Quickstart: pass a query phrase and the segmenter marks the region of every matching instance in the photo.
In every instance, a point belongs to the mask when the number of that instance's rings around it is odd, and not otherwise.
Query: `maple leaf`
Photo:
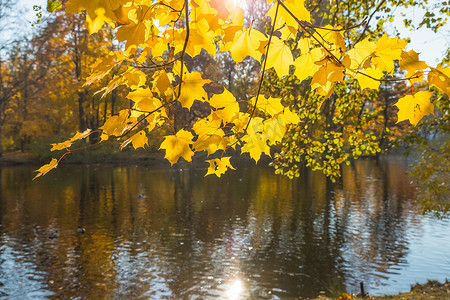
[[[58,160],[54,158],[53,158],[50,163],[43,166],[34,172],[38,172],[38,173],[33,179],[33,180],[39,177],[44,175],[50,171],[51,170],[57,167],[58,163]]]
[[[348,51],[348,56],[350,60],[350,64],[348,67],[351,69],[356,71],[370,56],[374,51],[376,48],[376,44],[373,42],[371,42],[367,39],[364,40],[356,44],[352,49]]]
[[[187,161],[191,161],[192,157],[194,154],[190,147],[192,143],[193,135],[188,131],[182,129],[174,135],[165,136],[165,140],[161,144],[159,149],[165,149],[166,153],[165,157],[172,165],[177,162],[180,157],[183,157]]]
[[[127,0],[69,0],[66,4],[66,13],[77,13],[86,10],[86,24],[90,34],[97,32],[101,28],[105,22],[109,24],[114,27],[113,19],[115,18],[114,10],[118,9],[119,7],[127,2]]]
[[[426,91],[420,91],[412,95],[407,95],[399,100],[395,105],[399,108],[398,119],[397,123],[405,120],[409,120],[412,125],[416,126],[419,121],[427,114],[434,114],[434,105],[430,102],[430,98],[433,93]]]
[[[244,29],[235,33],[234,39],[231,43],[229,50],[232,57],[236,63],[236,64],[242,61],[245,57],[250,56],[259,61],[260,61],[263,53],[257,50],[259,47],[261,42],[268,39],[260,32],[254,29]]]
[[[254,159],[257,163],[263,153],[270,156],[270,148],[267,144],[267,137],[264,131],[264,126],[262,118],[257,117],[251,119],[248,129],[248,134],[243,137],[242,140],[245,143],[241,149],[242,153],[248,152],[253,159]]]
[[[354,77],[357,79],[361,89],[362,90],[366,89],[364,88],[374,89],[378,89],[381,82],[381,81],[374,79],[380,79],[384,77],[384,73],[379,69],[377,68],[371,67],[369,68],[363,69],[358,72]],[[369,77],[365,75],[369,75],[371,77]]]
[[[159,70],[161,71],[156,71],[154,75],[152,76],[155,81],[155,87],[160,95],[161,95],[167,91],[171,95],[173,92],[171,81],[168,74],[165,70]],[[173,78],[173,76],[170,77]]]
[[[281,78],[286,75],[289,75],[289,67],[293,62],[293,58],[292,53],[288,45],[284,41],[277,37],[273,36],[269,50],[266,66],[267,70],[273,66],[279,78]]]
[[[157,34],[157,31],[153,25],[152,21],[148,20],[142,20],[144,14],[143,10],[139,9],[137,13],[138,14],[136,23],[133,21],[126,25],[122,26],[118,29],[116,33],[116,37],[118,41],[127,41],[125,47],[127,48],[131,46],[137,46],[145,42],[149,38],[151,34]],[[131,11],[137,11],[136,10]]]
[[[270,144],[276,144],[277,142],[281,142],[281,141],[284,136],[286,132],[286,125],[283,121],[283,119],[279,114],[278,116],[264,121],[264,132],[268,139]]]
[[[285,124],[298,124],[300,121],[300,119],[298,115],[290,110],[289,107],[285,107],[283,114],[280,114],[280,116],[282,120]]]
[[[207,117],[209,118],[204,118],[197,120],[197,122],[192,127],[195,133],[200,136],[205,135],[210,135],[215,133],[220,129],[221,125],[221,120],[213,119],[215,118]]]
[[[211,82],[210,80],[205,80],[201,78],[201,73],[197,72],[193,72],[191,73],[187,73],[183,76],[180,95],[178,99],[183,107],[190,108],[195,100],[203,101],[207,98],[207,94],[203,88],[203,84]]]
[[[225,150],[225,146],[222,142],[222,140],[225,134],[224,134],[223,130],[219,129],[221,130],[217,130],[214,134],[202,135],[193,143],[193,149],[195,149],[195,151],[202,151],[206,150],[208,154],[208,156],[214,153],[219,150]]]
[[[386,34],[380,38],[377,42],[376,47],[372,55],[374,56],[372,61],[375,66],[382,71],[386,71],[390,73],[394,68],[394,61],[401,59],[402,50],[408,43],[404,40],[397,38],[399,37],[392,38],[388,38]]]
[[[85,86],[92,84],[92,83],[101,79],[109,73],[113,68],[126,59],[126,57],[121,50],[118,52],[110,52],[106,57],[102,58],[98,58],[92,66],[92,72],[90,76],[86,79]]]
[[[199,119],[193,126],[193,130],[198,136],[197,140],[193,144],[193,148],[197,151],[201,151],[206,150],[209,156],[214,153],[220,149],[225,150],[225,146],[223,142],[223,139],[225,135],[224,131],[220,128],[221,126],[221,119],[216,119],[210,115],[208,118]]]
[[[147,146],[148,144],[148,139],[146,134],[144,130],[142,130],[135,134],[131,137],[126,140],[121,144],[120,149],[121,150],[129,144],[131,143],[135,150],[141,147],[144,148],[146,144]]]
[[[316,34],[325,41],[324,46],[338,58],[340,58],[345,51],[346,51],[346,47],[344,39],[342,35],[339,30],[342,30],[342,27],[338,26],[332,27],[331,25],[327,25],[321,28],[316,28]]]
[[[315,62],[321,60],[324,55],[322,48],[315,48],[310,51],[304,52],[294,61],[295,69],[294,75],[301,81],[313,75],[317,72],[320,67],[319,65],[315,64]]]
[[[215,9],[217,12],[217,17],[223,20],[225,20],[229,17],[230,13],[228,9],[227,8],[227,2],[229,1],[221,0],[211,0],[209,3],[211,7]]]
[[[294,61],[295,69],[294,75],[301,81],[305,79],[310,76],[314,75],[320,67],[320,65],[316,64],[316,61],[320,61],[324,55],[322,48],[316,48],[310,49],[311,44],[313,43],[311,39],[307,38],[299,39],[298,45],[301,55]]]
[[[211,97],[210,101],[210,105],[216,109],[216,115],[227,123],[232,122],[235,118],[239,112],[239,105],[234,96],[225,88],[223,94],[215,94]]]
[[[223,174],[229,169],[235,170],[235,168],[231,165],[230,160],[231,157],[223,157],[219,159],[205,160],[210,164],[206,173],[205,178],[207,175],[214,174],[220,178],[222,174]]]
[[[279,113],[283,111],[284,107],[281,103],[281,98],[273,98],[271,97],[267,98],[263,96],[260,96],[256,105],[258,109],[259,109],[267,113],[273,117],[274,116]],[[256,101],[256,97],[253,97],[251,100],[252,105],[254,106]]]
[[[107,135],[120,136],[133,126],[135,125],[136,119],[137,118],[130,117],[130,111],[126,109],[124,110],[119,111],[119,115],[112,116],[107,119],[104,125],[99,128],[103,130],[103,133]]]
[[[137,104],[146,99],[152,99],[153,97],[153,92],[148,88],[139,88],[135,90],[129,93],[128,93],[126,97],[134,102],[136,104],[133,106],[137,106]]]
[[[152,91],[148,88],[139,88],[134,91],[129,93],[126,97],[134,102],[133,109],[134,109],[131,113],[131,117],[137,117],[143,114],[140,112],[152,113],[151,118],[152,116],[154,121],[158,120],[161,117],[167,117],[166,111],[161,102],[158,98],[153,97]],[[158,113],[154,111],[158,109]],[[148,119],[147,117],[147,121],[152,122]]]
[[[193,24],[190,30],[189,38],[186,50],[186,53],[193,57],[201,53],[202,48],[203,49],[210,54],[214,56],[216,49],[215,43],[213,37],[213,33],[211,32],[203,33],[201,29]],[[176,31],[175,40],[175,53],[181,52],[184,47],[184,43],[187,32],[185,29],[180,29]]]
[[[411,50],[408,52],[403,51],[401,55],[401,59],[399,63],[400,68],[407,71],[407,74],[404,76],[408,78],[424,73],[421,71],[429,66],[423,61],[419,61],[419,54],[413,50]],[[422,76],[420,76],[416,81],[420,81]]]
[[[60,150],[68,148],[77,140],[83,139],[84,138],[90,135],[91,131],[91,129],[86,129],[85,131],[81,133],[77,131],[77,133],[70,139],[64,142],[60,143],[50,144],[54,147],[51,148],[51,151]]]
[[[436,68],[431,68],[431,70],[428,74],[428,78],[427,79],[429,84],[435,86],[445,93],[450,97],[450,68],[443,68],[440,67]]]
[[[310,12],[305,8],[304,4],[304,0],[287,0],[282,3],[289,9],[289,11],[294,15],[301,21],[310,21],[311,17],[310,16]],[[287,26],[292,28],[293,33],[298,27],[298,23],[291,15],[287,10],[282,7],[280,7],[278,12],[279,20],[277,20],[276,27],[281,27],[285,22]],[[267,16],[274,20],[276,8],[276,5],[273,5],[266,15]]]
[[[344,77],[343,69],[345,69],[341,66],[334,63],[330,61],[321,66],[320,68],[314,75],[311,82],[311,89],[317,89],[317,93],[323,95],[327,98],[331,93],[334,86],[335,82],[342,81]]]

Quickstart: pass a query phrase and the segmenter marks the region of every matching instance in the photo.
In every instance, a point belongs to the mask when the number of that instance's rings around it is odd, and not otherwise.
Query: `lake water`
[[[333,184],[319,173],[304,172],[303,178],[292,180],[273,174],[273,169],[261,167],[241,167],[218,178],[210,176],[204,178],[205,168],[157,169],[149,167],[89,166],[62,166],[36,181],[31,181],[34,169],[26,167],[4,167],[0,171],[0,299],[7,299],[244,299],[279,299],[317,296],[321,291],[333,296],[344,291],[358,292],[361,280],[371,295],[389,294],[408,291],[411,284],[433,279],[442,281],[450,277],[450,222],[422,214],[414,199],[414,189],[405,173],[407,164],[402,158],[379,161],[362,160],[344,169],[342,178]],[[77,226],[85,227],[85,233],[78,233]]]

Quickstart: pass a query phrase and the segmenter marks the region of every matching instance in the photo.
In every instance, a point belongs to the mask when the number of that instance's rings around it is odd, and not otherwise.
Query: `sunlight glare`
[[[232,283],[227,290],[226,294],[228,299],[232,300],[239,299],[244,289],[243,288],[243,284],[241,280],[239,279],[235,279]]]

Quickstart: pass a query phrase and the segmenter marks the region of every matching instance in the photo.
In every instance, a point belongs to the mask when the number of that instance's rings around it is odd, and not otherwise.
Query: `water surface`
[[[274,175],[272,169],[260,167],[242,167],[221,177],[203,177],[206,169],[156,169],[148,167],[86,166],[64,166],[36,181],[32,181],[32,168],[20,167],[1,168],[0,177],[0,298],[5,299],[54,299],[59,298],[96,299],[274,299],[317,296],[321,292],[336,294],[344,291],[357,292],[361,281],[372,295],[387,294],[408,291],[411,284],[429,279],[443,280],[450,277],[450,222],[423,215],[414,201],[414,189],[405,173],[407,162],[399,158],[379,161],[363,160],[345,168],[342,179],[334,184],[318,173],[305,172],[301,179],[292,180]],[[86,228],[84,235],[77,232],[78,225]]]

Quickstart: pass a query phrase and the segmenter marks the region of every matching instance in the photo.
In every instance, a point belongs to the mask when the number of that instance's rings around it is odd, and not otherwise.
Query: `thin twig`
[[[267,60],[268,58],[269,50],[275,27],[279,8],[279,1],[278,1],[272,27],[268,42],[265,56],[264,61],[261,77],[255,100],[255,103],[251,114],[248,122],[245,128],[244,132],[247,132],[250,122],[253,117],[257,107],[258,99],[260,94],[265,73]]]
[[[363,31],[360,35],[358,39],[356,40],[355,44],[359,42],[362,38],[364,35],[364,34],[368,28],[369,25],[371,20],[374,15],[381,7],[386,1],[387,0],[382,0],[378,5],[376,8],[369,17],[369,19],[367,21],[366,25],[363,30]]]

